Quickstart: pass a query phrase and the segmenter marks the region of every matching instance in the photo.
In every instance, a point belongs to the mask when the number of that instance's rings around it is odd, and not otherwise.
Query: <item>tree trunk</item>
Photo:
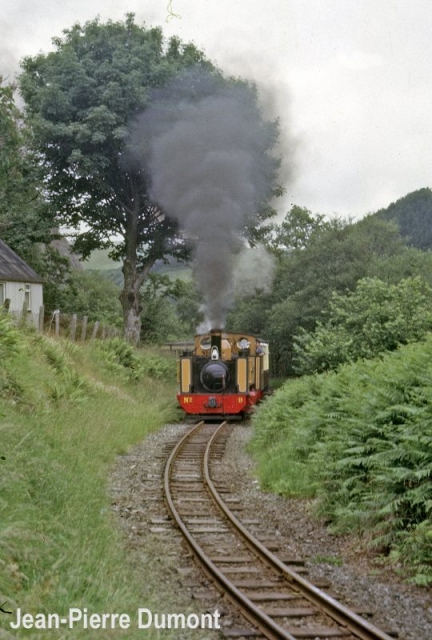
[[[134,255],[133,259],[126,258],[123,265],[124,285],[120,298],[122,303],[124,323],[124,336],[126,340],[135,346],[139,344],[141,328],[141,315],[142,309],[140,288],[145,280],[153,263],[147,264],[139,272],[136,263],[136,258]]]
[[[142,303],[140,289],[154,263],[154,259],[147,257],[144,263],[138,266],[137,253],[137,247],[138,237],[137,228],[138,216],[133,214],[129,216],[127,233],[126,238],[126,257],[123,264],[124,285],[123,290],[120,296],[123,312],[124,326],[124,338],[136,347],[140,341]]]
[[[133,292],[133,288],[129,288],[129,293],[124,289],[122,296],[123,313],[124,321],[124,338],[129,342],[135,346],[137,346],[140,340],[141,322],[141,307],[139,298],[140,296]]]
[[[123,310],[124,326],[124,338],[136,347],[140,340],[141,327],[142,323],[141,318],[141,314],[143,309],[140,289],[147,277],[155,261],[156,260],[148,258],[145,264],[138,271],[135,260],[132,265],[126,259],[123,266],[124,280],[124,287],[120,297]]]

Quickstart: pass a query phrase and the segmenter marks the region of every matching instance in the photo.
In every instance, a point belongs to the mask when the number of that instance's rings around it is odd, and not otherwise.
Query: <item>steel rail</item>
[[[295,585],[305,598],[312,602],[320,609],[341,625],[345,626],[351,633],[362,640],[393,640],[390,636],[376,627],[368,621],[356,614],[320,589],[309,582],[292,570],[270,551],[246,529],[227,506],[216,489],[211,479],[209,469],[209,460],[211,448],[226,423],[222,423],[213,434],[208,442],[204,456],[204,474],[206,482],[212,497],[230,522],[247,542],[250,549],[254,551],[258,556],[280,572],[290,583]]]
[[[183,436],[173,449],[166,463],[164,474],[164,488],[167,505],[171,515],[207,574],[214,580],[233,603],[239,607],[243,615],[270,640],[297,640],[292,635],[261,610],[240,590],[219,570],[189,532],[175,506],[170,487],[170,483],[173,467],[173,463],[179,453],[192,435],[199,431],[204,423],[200,422],[190,431]],[[223,422],[221,427],[227,423]]]

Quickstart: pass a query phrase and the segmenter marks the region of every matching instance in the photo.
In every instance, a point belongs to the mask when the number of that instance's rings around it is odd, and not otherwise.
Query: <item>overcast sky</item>
[[[286,157],[295,157],[296,177],[286,185],[287,197],[278,205],[281,215],[294,203],[318,213],[359,217],[383,207],[414,190],[432,185],[432,3],[428,0],[75,0],[0,0],[0,74],[11,79],[18,69],[20,58],[51,49],[51,39],[76,22],[85,22],[99,15],[103,19],[122,20],[127,12],[136,13],[136,22],[162,26],[165,36],[177,35],[184,41],[192,41],[227,74],[235,74],[252,79],[258,84],[263,102],[272,114],[280,117],[283,131],[283,151]]]

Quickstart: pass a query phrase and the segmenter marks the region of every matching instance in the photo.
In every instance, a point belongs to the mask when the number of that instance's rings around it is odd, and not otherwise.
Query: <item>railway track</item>
[[[241,613],[245,621],[241,626],[221,629],[224,637],[249,637],[292,640],[307,638],[323,640],[335,638],[371,640],[391,640],[396,634],[382,631],[354,611],[347,608],[322,590],[319,585],[312,585],[302,575],[302,562],[295,558],[286,558],[273,540],[259,540],[259,519],[241,521],[239,514],[242,506],[232,498],[223,483],[212,480],[212,468],[222,456],[229,429],[226,422],[217,427],[200,422],[189,430],[173,448],[165,465],[164,478],[164,493],[168,509],[203,571]]]

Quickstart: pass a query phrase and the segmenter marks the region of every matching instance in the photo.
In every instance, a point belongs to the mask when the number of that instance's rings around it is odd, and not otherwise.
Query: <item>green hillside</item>
[[[432,249],[432,192],[430,188],[424,188],[411,193],[391,204],[385,209],[379,210],[375,215],[382,219],[396,222],[400,229],[401,234],[408,245],[424,250]]]
[[[84,270],[95,270],[103,272],[108,278],[120,286],[122,285],[123,281],[122,267],[121,262],[116,262],[108,257],[110,251],[107,249],[93,251],[89,259],[82,263]],[[192,272],[191,267],[183,263],[178,262],[174,260],[170,260],[167,265],[160,261],[155,264],[151,272],[154,273],[166,274],[172,279],[190,280],[192,276]]]
[[[97,250],[93,251],[88,259],[82,262],[83,268],[88,269],[102,271],[117,270],[115,269],[121,270],[121,263],[115,261],[108,257],[111,250],[105,249],[103,250]]]

